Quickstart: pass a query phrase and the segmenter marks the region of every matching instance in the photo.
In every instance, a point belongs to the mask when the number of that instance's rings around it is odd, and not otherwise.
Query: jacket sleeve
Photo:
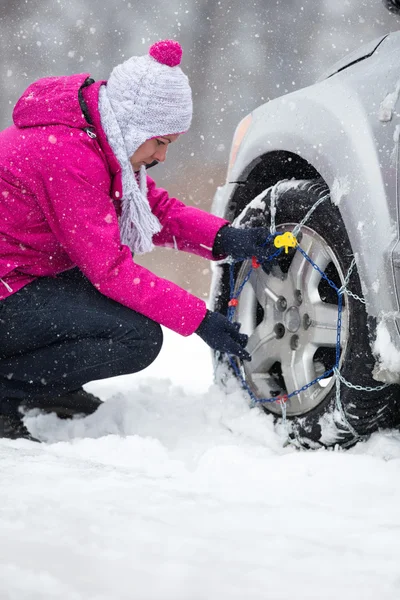
[[[153,237],[153,243],[159,246],[171,247],[199,255],[210,260],[220,259],[212,254],[212,249],[217,232],[229,222],[195,207],[188,206],[175,198],[169,196],[166,190],[157,187],[152,179],[148,176],[147,181],[149,202],[153,213],[157,216],[161,223],[163,229]]]
[[[39,170],[36,194],[52,232],[71,259],[102,294],[185,336],[194,332],[206,314],[206,306],[204,301],[192,295],[170,281],[161,278],[134,262],[127,246],[121,244],[119,228],[115,208],[109,195],[110,177],[96,148],[86,146],[93,144],[92,139],[69,140],[68,148],[59,149],[61,161],[55,160],[57,149],[50,149],[48,158]]]

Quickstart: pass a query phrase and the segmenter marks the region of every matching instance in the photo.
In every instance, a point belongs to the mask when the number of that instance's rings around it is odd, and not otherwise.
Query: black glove
[[[213,349],[237,356],[243,360],[251,361],[251,355],[244,349],[248,341],[248,335],[239,333],[240,324],[231,322],[224,316],[220,313],[216,312],[207,311],[206,315],[195,332]]]
[[[275,250],[271,239],[266,245],[264,245],[270,233],[268,229],[263,227],[249,228],[250,229],[235,228],[225,224],[217,233],[212,250],[214,256],[227,255],[237,259],[241,259],[250,258],[254,256],[260,261],[266,260]]]

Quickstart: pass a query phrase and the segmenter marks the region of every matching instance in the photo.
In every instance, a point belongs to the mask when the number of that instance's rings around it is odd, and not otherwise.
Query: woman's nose
[[[156,160],[160,162],[164,162],[166,158],[167,150],[167,146],[163,146],[159,148],[158,148],[154,154],[155,155],[153,155]]]

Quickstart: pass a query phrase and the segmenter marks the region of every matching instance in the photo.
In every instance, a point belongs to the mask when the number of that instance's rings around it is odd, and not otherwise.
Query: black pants
[[[41,397],[55,397],[80,388],[83,384],[93,380],[137,372],[151,364],[157,356],[162,346],[162,330],[158,324],[142,315],[100,294],[77,268],[53,278],[45,277],[39,278],[16,293],[0,302],[0,400],[5,404]]]

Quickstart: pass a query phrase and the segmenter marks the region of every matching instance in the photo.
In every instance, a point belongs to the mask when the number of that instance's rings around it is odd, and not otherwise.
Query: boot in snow
[[[94,395],[81,388],[75,391],[70,392],[58,397],[49,398],[39,397],[22,403],[25,409],[30,409],[37,408],[47,413],[55,412],[59,418],[71,418],[76,415],[82,415],[87,416],[95,412],[102,403],[102,401]]]
[[[31,441],[40,442],[38,439],[32,436],[26,427],[23,422],[22,415],[16,414],[0,414],[0,438],[15,439],[23,438]]]

